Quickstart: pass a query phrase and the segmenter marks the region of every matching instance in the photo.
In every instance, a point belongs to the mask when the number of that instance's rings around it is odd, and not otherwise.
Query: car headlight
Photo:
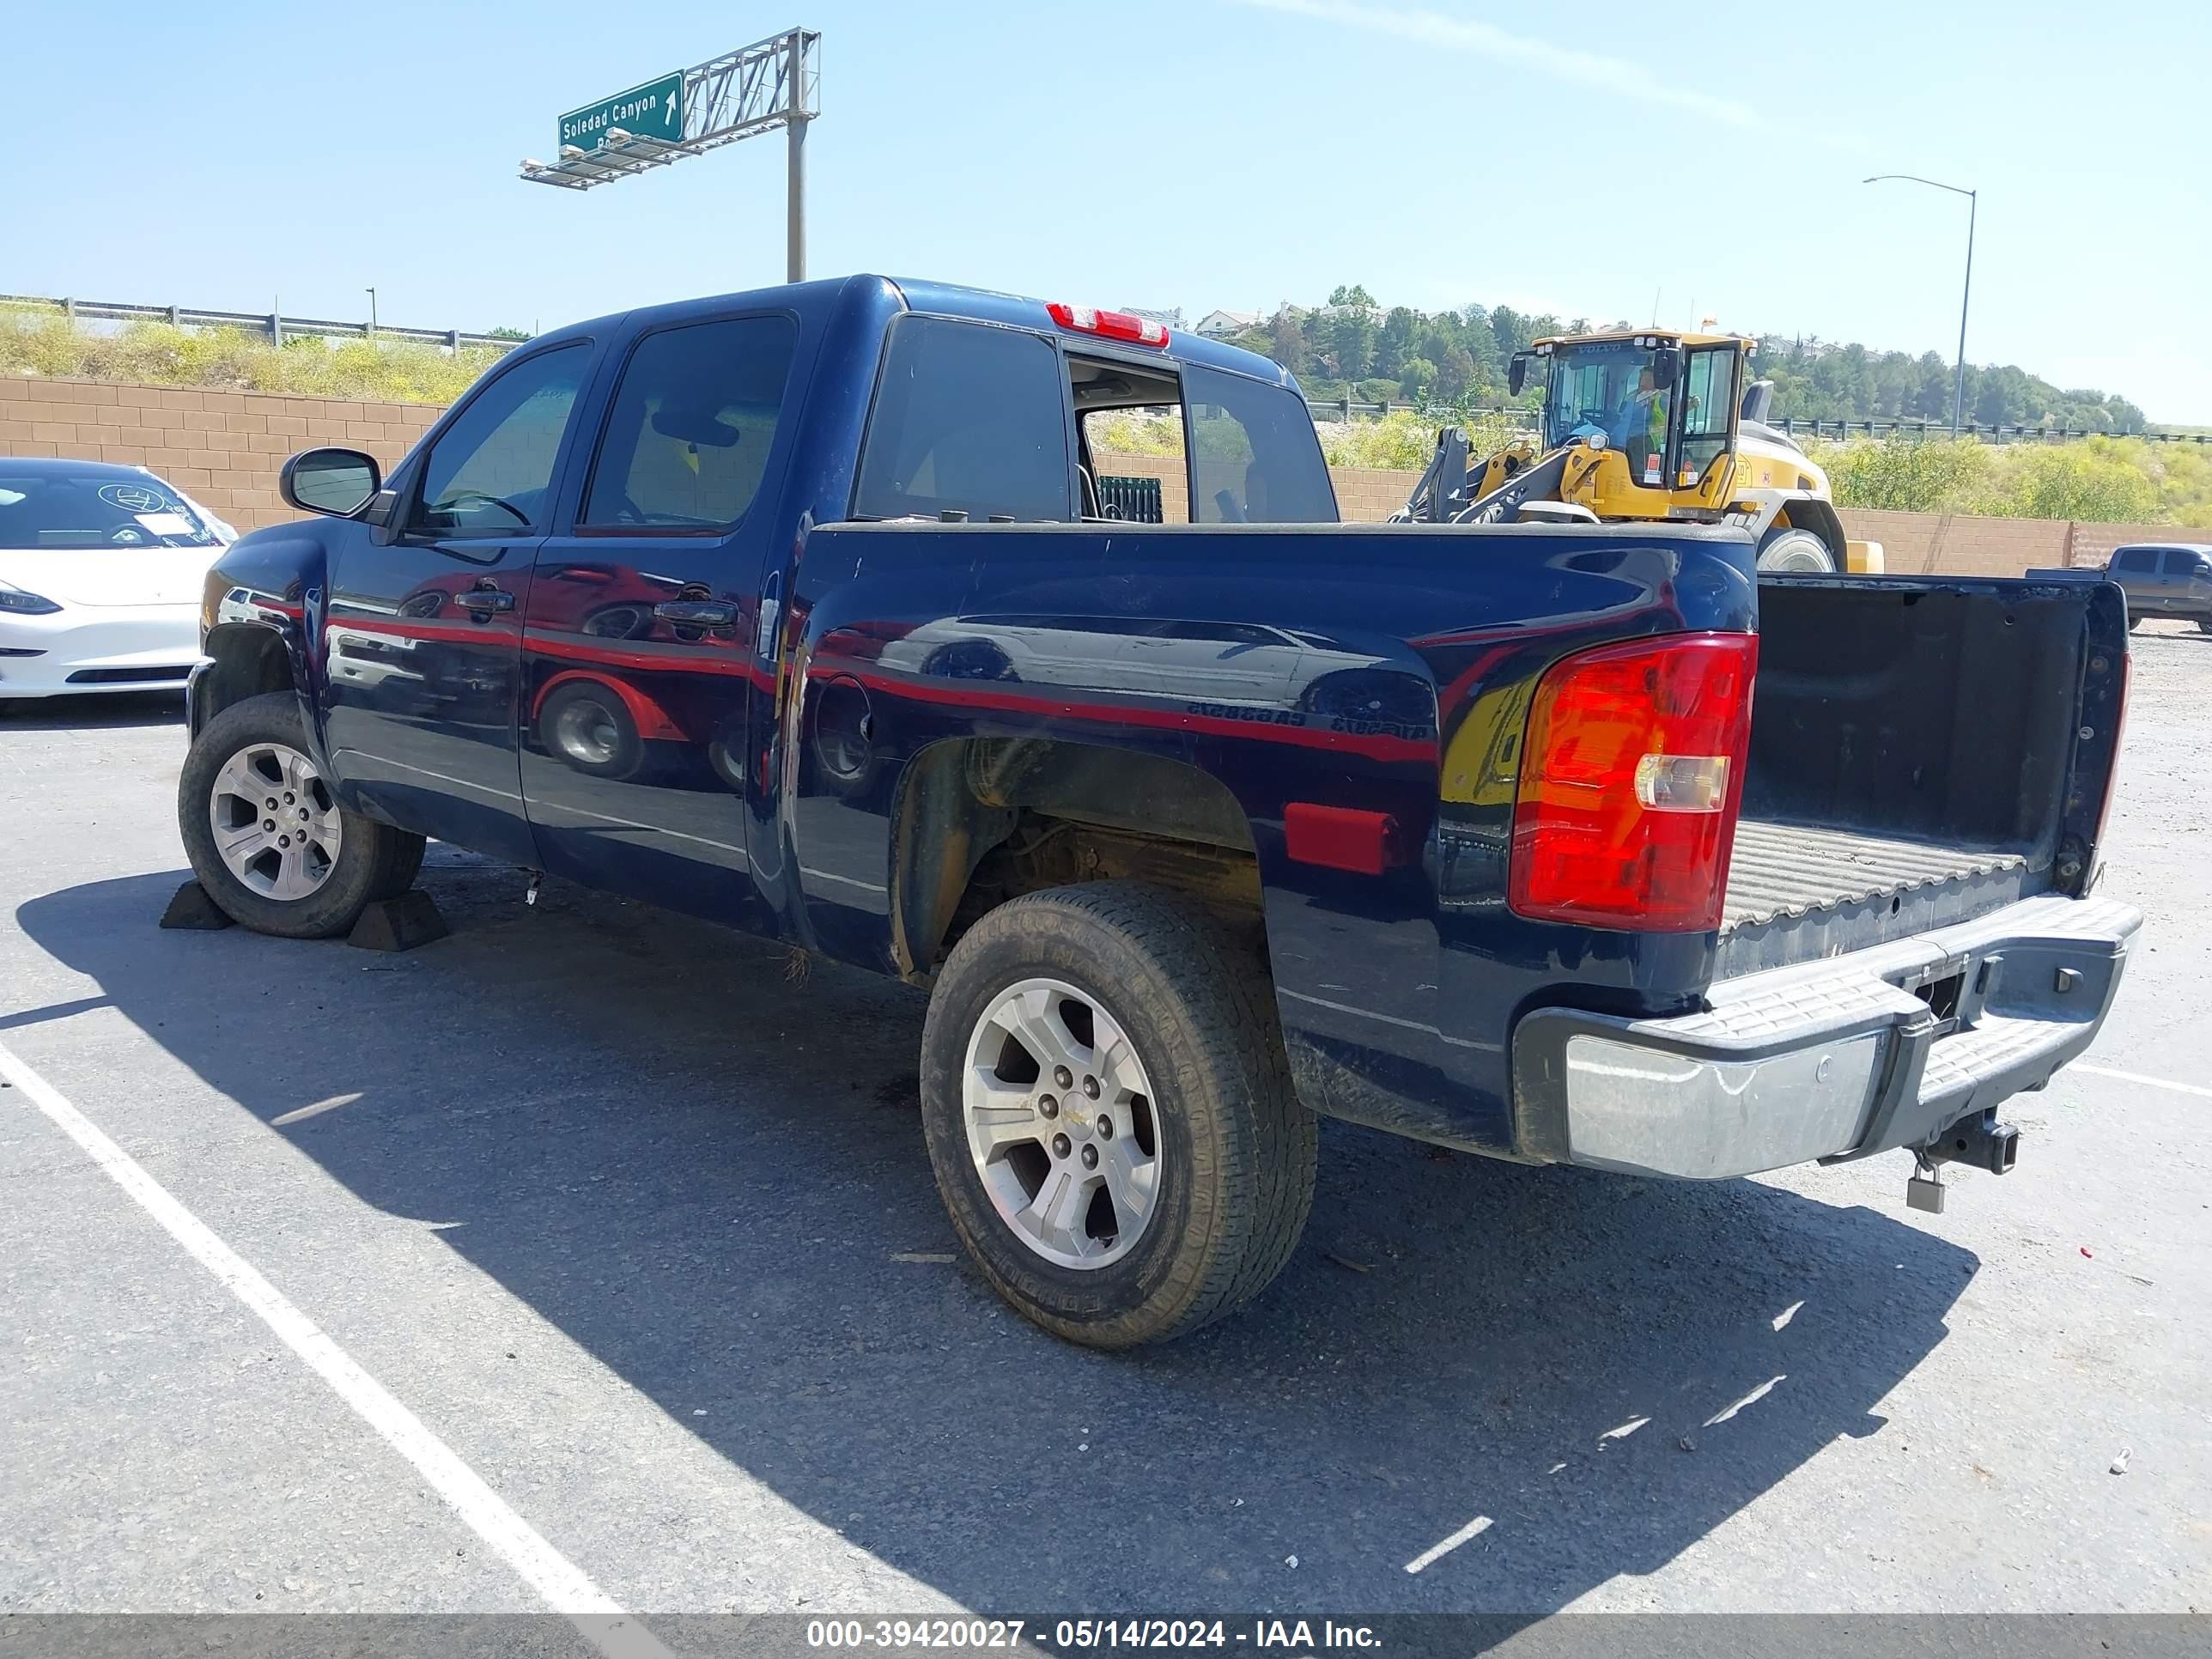
[[[61,605],[40,595],[15,587],[0,580],[0,611],[38,615],[58,613],[63,609]]]

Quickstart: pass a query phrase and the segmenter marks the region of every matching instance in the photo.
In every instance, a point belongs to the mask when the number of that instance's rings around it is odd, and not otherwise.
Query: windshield
[[[0,466],[0,550],[217,546],[221,540],[198,514],[173,490],[150,475],[51,474],[10,476]]]
[[[1671,393],[1657,386],[1659,351],[1623,342],[1566,346],[1553,354],[1546,404],[1546,447],[1553,447],[1595,433],[1602,434],[1613,447],[1628,452],[1632,471],[1639,471],[1647,454],[1663,454]]]

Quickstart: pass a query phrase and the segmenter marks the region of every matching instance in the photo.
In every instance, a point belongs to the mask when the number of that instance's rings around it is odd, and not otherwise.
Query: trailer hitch
[[[1996,1175],[2008,1174],[2016,1164],[2020,1136],[2016,1127],[1998,1122],[1993,1108],[1975,1117],[1957,1121],[1926,1146],[1915,1150],[1916,1172],[1907,1182],[1908,1207],[1936,1214],[1943,1213],[1947,1189],[1942,1178],[1942,1165],[1956,1162]]]

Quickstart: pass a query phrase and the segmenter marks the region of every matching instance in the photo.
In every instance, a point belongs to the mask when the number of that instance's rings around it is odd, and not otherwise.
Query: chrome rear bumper
[[[2109,1009],[2142,915],[2119,900],[2045,896],[2019,901],[1966,922],[1845,955],[1716,982],[1705,1012],[1641,1020],[1562,1009],[1536,1010],[1520,1021],[1512,1041],[1517,1148],[1528,1158],[1644,1174],[1710,1180],[1929,1143],[1952,1125],[2042,1084],[2091,1043]]]

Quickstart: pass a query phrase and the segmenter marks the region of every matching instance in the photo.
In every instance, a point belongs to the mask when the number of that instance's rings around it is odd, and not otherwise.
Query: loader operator
[[[1625,397],[1608,427],[1607,438],[1613,447],[1626,453],[1632,476],[1644,469],[1647,457],[1663,451],[1667,415],[1666,393],[1657,389],[1655,370],[1648,365],[1638,372],[1636,387]]]

